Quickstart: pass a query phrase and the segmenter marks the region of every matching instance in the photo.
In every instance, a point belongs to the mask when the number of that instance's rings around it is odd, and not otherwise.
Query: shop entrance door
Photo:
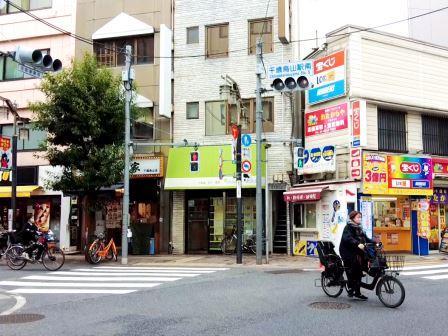
[[[208,226],[209,218],[209,198],[199,198],[197,199],[192,199],[188,200],[187,215],[187,253],[207,253],[209,246],[209,224]]]

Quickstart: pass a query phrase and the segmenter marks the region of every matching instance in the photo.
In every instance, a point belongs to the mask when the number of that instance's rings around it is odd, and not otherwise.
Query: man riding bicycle
[[[24,245],[28,245],[29,246],[23,250],[22,257],[28,261],[32,260],[30,256],[32,256],[33,252],[36,251],[35,255],[38,260],[44,248],[41,244],[38,243],[37,236],[39,232],[39,229],[35,223],[33,218],[34,217],[30,216],[26,224],[24,225],[20,234]]]
[[[366,243],[375,243],[372,239],[368,238],[362,229],[361,225],[362,214],[356,210],[349,213],[349,219],[344,229],[339,249],[340,254],[346,268],[346,272],[348,280],[348,297],[355,297],[362,300],[367,300],[368,298],[361,294],[360,290],[363,273],[363,269],[366,269],[366,262],[365,253]]]

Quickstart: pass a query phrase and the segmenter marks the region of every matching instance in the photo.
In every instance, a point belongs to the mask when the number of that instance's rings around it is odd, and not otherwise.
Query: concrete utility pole
[[[122,264],[125,265],[128,263],[128,252],[127,233],[129,225],[129,180],[130,158],[130,105],[131,99],[133,74],[131,68],[131,59],[132,47],[126,44],[126,57],[125,68],[122,73],[122,78],[125,91],[125,156],[124,179],[123,211],[122,236]]]
[[[241,157],[241,126],[239,122],[236,128],[238,133],[237,137],[236,154],[236,181],[237,187],[236,191],[237,203],[237,255],[236,264],[242,264],[242,254],[243,236],[242,205],[241,190],[242,186]]]
[[[261,76],[263,71],[262,58],[262,49],[263,43],[261,39],[259,38],[256,45],[256,55],[257,59],[256,70],[256,75],[257,79],[256,86],[256,149],[257,153],[256,170],[256,265],[262,265],[262,241],[263,237],[262,233],[263,227],[263,219],[262,217],[263,213],[262,190],[262,175],[261,144],[262,140],[261,138],[263,113],[261,91]]]

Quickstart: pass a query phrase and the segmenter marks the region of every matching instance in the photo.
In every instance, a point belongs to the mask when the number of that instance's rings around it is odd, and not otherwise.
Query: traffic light
[[[275,78],[272,82],[271,86],[275,91],[280,92],[289,92],[296,91],[307,90],[313,87],[310,76],[301,75],[297,77],[283,77]]]
[[[190,152],[190,172],[198,172],[199,170],[199,152],[197,151],[192,151],[194,152]]]
[[[24,65],[28,65],[34,68],[37,68],[42,71],[58,71],[62,69],[62,62],[58,59],[54,59],[48,54],[43,55],[42,51],[38,49],[33,50],[25,48],[18,46],[13,54],[14,56],[14,60],[19,63]]]
[[[305,159],[304,155],[304,151],[305,151],[303,147],[294,147],[294,165],[297,170],[297,172],[299,175],[303,174],[304,166],[304,159]]]

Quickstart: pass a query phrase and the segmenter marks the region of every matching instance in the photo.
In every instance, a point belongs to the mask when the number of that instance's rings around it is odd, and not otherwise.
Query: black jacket
[[[28,221],[22,228],[22,230],[20,233],[20,235],[24,244],[29,244],[33,242],[37,241],[36,236],[38,231],[38,227],[35,224]]]
[[[367,237],[361,226],[355,224],[350,219],[345,227],[343,232],[339,249],[339,252],[343,260],[351,260],[355,259],[357,255],[363,255],[363,251],[358,248],[358,244],[373,243],[373,240]]]

